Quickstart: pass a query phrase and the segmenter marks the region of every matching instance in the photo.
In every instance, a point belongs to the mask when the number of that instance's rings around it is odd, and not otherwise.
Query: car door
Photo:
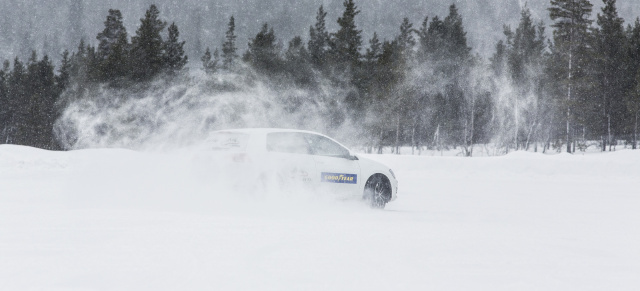
[[[289,189],[295,189],[304,188],[313,189],[317,187],[319,180],[316,176],[316,164],[311,153],[308,143],[303,135],[297,132],[273,132],[266,135],[266,144],[270,162],[269,168],[274,172],[272,177],[274,177],[279,186],[284,186]]]
[[[360,167],[357,159],[352,158],[348,149],[328,138],[320,135],[305,133],[306,139],[310,146],[312,155],[315,162],[316,174],[319,180],[320,189],[339,195],[360,195],[359,191],[362,180]]]

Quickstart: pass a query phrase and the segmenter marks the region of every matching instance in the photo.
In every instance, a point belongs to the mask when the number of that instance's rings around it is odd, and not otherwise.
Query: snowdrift
[[[0,145],[0,290],[560,290],[640,290],[640,151],[630,151],[585,155],[547,155],[517,152],[503,157],[474,158],[367,155],[392,167],[399,178],[399,198],[383,211],[370,209],[358,201],[343,201],[312,194],[266,192],[254,195],[236,195],[213,178],[210,165],[191,152],[153,153],[111,149],[52,152],[27,147]]]

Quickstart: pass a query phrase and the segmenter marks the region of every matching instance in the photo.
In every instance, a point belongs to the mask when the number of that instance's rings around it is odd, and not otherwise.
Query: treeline
[[[636,147],[640,104],[640,20],[626,27],[616,11],[615,0],[606,0],[595,21],[591,18],[592,4],[587,0],[551,0],[549,11],[552,20],[553,38],[547,39],[544,24],[533,20],[527,8],[523,9],[518,27],[504,26],[505,38],[497,44],[495,54],[488,60],[474,54],[468,44],[462,18],[455,5],[451,5],[447,17],[426,17],[417,27],[406,17],[401,24],[397,36],[389,40],[382,40],[375,34],[366,42],[354,21],[360,12],[352,0],[346,0],[337,31],[327,30],[327,14],[321,5],[307,38],[295,37],[284,46],[267,23],[249,42],[246,50],[241,51],[235,32],[235,18],[230,16],[225,38],[220,46],[208,48],[197,64],[191,64],[191,70],[203,70],[210,79],[222,74],[235,74],[268,81],[268,86],[275,88],[296,88],[320,94],[329,86],[343,92],[321,104],[312,98],[282,97],[281,104],[291,113],[304,110],[305,106],[324,106],[327,113],[323,118],[330,130],[346,123],[357,126],[361,143],[372,151],[380,151],[385,147],[392,147],[397,152],[401,146],[411,146],[413,150],[459,148],[464,155],[472,156],[475,144],[493,144],[502,152],[521,149],[574,151],[585,149],[589,141],[596,141],[603,151],[621,141]],[[109,10],[104,30],[98,34],[96,48],[82,41],[74,53],[66,52],[56,74],[46,55],[39,61],[35,53],[25,66],[16,58],[12,68],[7,61],[0,72],[0,143],[22,144],[53,149],[59,148],[53,132],[53,123],[69,99],[90,98],[86,92],[101,86],[144,89],[144,85],[159,78],[171,82],[188,75],[187,61],[177,27],[160,20],[158,9],[152,5],[146,13],[134,35],[130,38],[123,25],[120,10]]]
[[[179,41],[179,32],[175,22],[168,27],[166,40],[161,35],[167,24],[159,18],[160,11],[153,4],[146,12],[134,36],[130,38],[123,24],[121,11],[117,10],[109,10],[104,30],[97,35],[98,47],[87,44],[82,40],[74,53],[64,52],[57,73],[46,55],[39,60],[35,50],[25,65],[17,57],[12,65],[6,60],[0,72],[0,143],[26,145],[48,149],[62,149],[54,134],[54,123],[66,104],[60,97],[65,92],[74,98],[82,98],[89,89],[101,84],[119,87],[125,87],[149,81],[160,75],[171,77],[182,72],[187,62],[183,47],[185,43]]]
[[[63,72],[57,75],[54,72],[54,68],[47,56],[39,60],[34,52],[26,64],[16,58],[13,64],[14,69],[10,70],[10,63],[5,61],[0,72],[0,143],[29,145],[47,149],[59,149],[53,135],[53,125],[57,117],[56,101],[68,82],[69,75]]]

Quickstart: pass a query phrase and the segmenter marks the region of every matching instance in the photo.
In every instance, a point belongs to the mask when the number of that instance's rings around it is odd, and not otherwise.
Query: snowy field
[[[372,210],[358,201],[341,201],[316,195],[288,193],[263,193],[259,195],[235,195],[213,183],[198,157],[183,153],[142,153],[116,149],[52,152],[17,146],[0,145],[0,290],[640,290],[640,151],[625,150],[611,153],[583,155],[547,155],[517,152],[501,157],[469,158],[426,156],[370,155],[394,168],[399,180],[399,198],[382,210]]]

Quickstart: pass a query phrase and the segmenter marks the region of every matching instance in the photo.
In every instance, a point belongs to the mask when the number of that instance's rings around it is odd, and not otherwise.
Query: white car
[[[245,177],[244,183],[254,179],[266,180],[270,177],[276,177],[278,181],[332,193],[340,193],[364,198],[373,208],[384,208],[387,202],[394,200],[397,196],[398,183],[392,170],[383,164],[356,155],[344,146],[325,135],[308,131],[284,129],[234,129],[213,132],[206,141],[205,150],[224,155],[230,163],[225,164],[224,171]]]

